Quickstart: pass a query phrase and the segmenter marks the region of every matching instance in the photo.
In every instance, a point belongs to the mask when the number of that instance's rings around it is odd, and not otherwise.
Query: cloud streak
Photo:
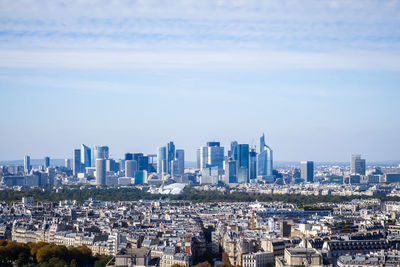
[[[238,69],[249,70],[253,68],[266,70],[305,69],[311,70],[316,69],[367,70],[400,70],[400,55],[394,56],[390,54],[380,53],[337,53],[333,55],[328,53],[261,51],[251,52],[246,50],[242,51],[167,51],[155,52],[147,50],[138,52],[132,51],[120,51],[116,52],[108,51],[34,51],[6,50],[8,51],[0,51],[0,68],[44,68],[48,69],[55,68],[78,69],[152,69],[184,69],[188,68],[209,69]]]
[[[258,1],[254,0],[244,1],[186,1],[182,0],[172,1],[103,1],[53,1],[3,0],[0,5],[0,54],[2,67],[46,67],[50,65],[62,67],[98,67],[100,63],[107,67],[144,65],[146,67],[207,67],[251,66],[258,67],[296,68],[383,69],[397,70],[400,65],[395,63],[400,53],[400,1]],[[385,59],[388,63],[382,64]]]

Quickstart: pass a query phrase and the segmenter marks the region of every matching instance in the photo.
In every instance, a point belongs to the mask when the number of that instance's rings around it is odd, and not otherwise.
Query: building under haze
[[[92,160],[95,164],[96,159],[108,159],[109,157],[109,147],[107,146],[95,146],[93,150],[93,155]]]
[[[128,177],[134,177],[134,174],[137,169],[137,162],[134,160],[126,160],[125,163],[125,176]]]
[[[240,183],[248,183],[249,181],[250,158],[249,153],[249,144],[238,144],[237,147],[237,161],[236,165],[237,169],[236,173],[237,177],[237,182]]]
[[[91,153],[91,149],[87,146],[83,144],[81,146],[81,160],[82,170],[87,167],[91,167],[92,166],[91,159],[92,154]]]
[[[64,167],[68,169],[72,168],[71,167],[70,159],[65,159],[64,162]]]
[[[24,169],[25,173],[29,172],[31,169],[31,165],[30,156],[26,155],[24,158]]]
[[[351,159],[351,171],[350,171],[352,175],[365,175],[366,173],[366,160],[361,158],[361,155],[359,154],[352,154]]]
[[[139,170],[135,172],[134,184],[136,185],[147,184],[147,171],[145,170]]]
[[[147,171],[148,169],[149,161],[149,157],[146,156],[142,153],[134,153],[133,156],[133,161],[134,159],[137,163],[137,170],[143,170]]]
[[[237,171],[236,164],[236,160],[233,159],[233,158],[229,158],[224,162],[225,164],[225,183],[228,184],[237,183],[237,179],[236,172]]]
[[[252,148],[249,153],[249,158],[250,162],[249,167],[249,179],[251,180],[255,180],[257,177],[257,153],[255,149],[253,148]]]
[[[125,157],[124,155],[125,160],[133,160],[133,153],[125,153]]]
[[[207,142],[207,146],[201,147],[200,150],[200,169],[204,169],[204,168],[217,166],[220,172],[223,170],[224,152],[224,147],[220,147],[220,142]]]
[[[79,149],[74,149],[73,154],[73,175],[76,176],[77,176],[77,174],[81,172],[81,150]]]
[[[167,165],[167,173],[170,174],[172,173],[172,162],[175,158],[175,146],[173,142],[171,140],[167,145],[166,157]]]
[[[166,157],[167,151],[167,149],[164,145],[163,147],[159,147],[157,151],[157,173],[160,175],[162,175],[166,173],[167,171],[167,155]]]
[[[174,163],[175,161],[176,169],[174,166],[173,171],[174,176],[179,175],[181,175],[180,176],[184,174],[185,166],[185,154],[183,149],[177,149],[175,153],[175,158]]]
[[[305,180],[304,181],[313,183],[312,182],[314,181],[314,162],[312,161],[303,161],[302,160],[300,169],[301,171],[301,178]]]
[[[257,161],[257,175],[259,179],[265,180],[269,182],[274,182],[273,171],[273,152],[271,148],[265,143],[265,135],[263,134],[260,138],[260,153],[258,154]]]
[[[238,142],[236,141],[232,141],[230,146],[230,150],[228,152],[228,158],[232,158],[233,160],[237,160],[237,150]]]
[[[44,168],[46,168],[50,167],[50,156],[49,158],[48,156],[44,158]]]
[[[200,169],[200,160],[201,162],[200,157],[201,154],[200,153],[200,148],[199,148],[197,149],[196,150],[196,169]]]
[[[95,162],[96,168],[96,185],[106,185],[106,159],[97,158]]]

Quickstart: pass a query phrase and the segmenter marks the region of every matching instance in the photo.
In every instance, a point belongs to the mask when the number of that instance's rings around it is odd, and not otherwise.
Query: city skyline
[[[26,153],[37,159],[49,154],[53,158],[69,157],[71,149],[83,143],[92,146],[103,143],[111,147],[111,154],[119,156],[128,151],[155,153],[158,146],[172,140],[186,151],[186,158],[194,161],[197,148],[209,141],[217,140],[227,148],[231,140],[256,146],[258,134],[265,132],[269,144],[273,147],[276,161],[348,161],[349,155],[358,152],[371,161],[398,160],[400,148],[399,98],[400,70],[400,1],[267,1],[176,1],[172,4],[158,1],[112,1],[73,1],[65,3],[54,1],[31,2],[31,8],[25,8],[28,2],[4,0],[0,5],[0,82],[2,123],[0,134],[0,160],[22,159]]]
[[[87,144],[82,144],[73,148],[73,152],[76,150],[79,150],[79,161],[83,167],[85,165],[81,161],[83,160],[82,153],[82,146],[92,151],[91,155],[94,166],[93,155],[94,157],[93,151],[95,148],[104,146],[110,149],[111,153],[107,157],[115,159],[124,159],[127,154],[137,153],[147,155],[158,155],[158,150],[166,147],[161,145],[158,146],[150,152],[144,151],[130,151],[120,150],[125,152],[117,153],[113,153],[113,147],[104,144],[100,145],[87,146]],[[73,153],[67,153],[65,157],[56,157],[51,153],[47,153],[40,156],[31,156],[34,155],[39,155],[36,153],[25,153],[22,158],[6,159],[0,159],[0,162],[24,161],[26,156],[29,156],[30,159],[37,160],[45,160],[48,156],[52,160],[64,160],[69,159],[73,161]],[[359,154],[351,153],[348,155],[347,159],[337,160],[325,160],[327,159],[316,160],[313,158],[287,159],[275,159],[274,155],[274,161],[284,163],[300,162],[306,160],[311,160],[315,162],[322,163],[343,163],[347,162],[351,163],[353,155],[362,154],[357,152]],[[189,151],[184,148],[180,146],[179,150],[183,150],[185,154],[194,155],[194,158],[185,158],[185,162],[189,162],[195,164],[197,159],[196,151],[205,145],[201,145],[193,150],[195,151]],[[237,140],[232,140],[224,144],[221,142],[214,140],[210,142],[213,142],[221,143],[221,147],[228,148],[224,154],[224,158],[228,159],[230,158],[229,153],[229,149],[232,142],[237,142]],[[399,159],[382,159],[384,160],[376,159],[378,160],[371,159],[370,160],[368,156],[364,156],[367,158],[367,165],[369,162],[376,163],[391,162],[395,162],[400,161]],[[253,144],[249,144],[244,142],[243,144],[249,145],[249,149],[254,149],[259,150],[259,145]],[[175,143],[175,141],[171,141]]]
[[[0,0],[0,266],[188,267],[288,267],[301,266],[324,267],[399,267],[400,257],[400,0],[67,0]]]

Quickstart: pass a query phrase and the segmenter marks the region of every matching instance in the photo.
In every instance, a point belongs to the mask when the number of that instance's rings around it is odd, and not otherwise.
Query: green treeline
[[[95,187],[83,189],[75,188],[67,188],[59,190],[42,189],[40,188],[20,191],[8,190],[0,191],[0,200],[8,202],[19,201],[25,196],[33,196],[35,201],[44,202],[57,202],[61,200],[76,200],[81,203],[90,198],[95,198],[104,201],[128,201],[168,199],[175,200],[185,200],[195,202],[249,202],[257,200],[261,202],[266,202],[279,201],[296,204],[300,206],[308,206],[317,203],[328,203],[326,202],[337,203],[347,202],[356,199],[361,199],[378,198],[384,201],[400,201],[400,197],[372,196],[332,196],[328,195],[324,196],[310,196],[282,194],[251,194],[243,192],[225,193],[217,191],[199,191],[189,186],[184,189],[183,193],[176,195],[167,195],[153,194],[134,188],[95,188]]]
[[[91,250],[85,246],[75,247],[68,247],[61,245],[50,244],[45,242],[29,243],[27,244],[12,242],[4,240],[0,240],[0,266],[13,266],[13,262],[19,266],[36,266],[45,267],[58,266],[62,267],[67,266],[74,267],[87,266],[104,267],[111,258],[110,256],[93,256]]]

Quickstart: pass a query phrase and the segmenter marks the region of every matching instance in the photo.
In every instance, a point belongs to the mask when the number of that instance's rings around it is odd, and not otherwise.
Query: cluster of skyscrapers
[[[80,149],[74,149],[72,162],[73,162],[72,168],[73,172],[73,176],[77,177],[81,173],[93,173],[96,178],[96,185],[108,185],[107,181],[108,173],[124,173],[127,178],[135,178],[135,183],[141,184],[146,181],[147,172],[155,172],[154,163],[155,155],[145,155],[142,153],[125,153],[124,158],[116,160],[110,157],[109,148],[108,146],[96,146],[92,149],[86,145],[82,144]],[[67,158],[65,162],[65,167],[69,168],[69,161]]]
[[[183,149],[176,149],[174,142],[171,141],[164,146],[159,147],[157,151],[157,155],[152,154],[134,153],[125,153],[124,158],[116,160],[110,157],[109,146],[96,146],[91,148],[83,143],[79,149],[73,149],[72,166],[69,159],[65,159],[65,167],[68,169],[72,167],[72,176],[80,178],[93,175],[96,179],[96,185],[107,185],[108,176],[117,174],[120,179],[122,174],[127,178],[135,178],[135,184],[147,183],[148,174],[153,173],[159,177],[182,177],[185,173],[185,153]],[[226,156],[224,148],[219,142],[207,142],[206,146],[201,147],[197,151],[197,174],[200,179],[200,184],[215,184],[222,182],[227,184],[232,183],[247,183],[262,180],[268,182],[274,182],[273,167],[273,154],[272,150],[265,142],[264,134],[260,139],[260,147],[258,153],[255,148],[251,148],[249,144],[240,144],[236,141],[231,142],[230,149]],[[25,173],[31,170],[30,157],[25,155],[24,164]],[[50,157],[44,157],[44,168],[50,167]]]
[[[72,170],[72,175],[79,178],[94,177],[97,185],[109,185],[108,178],[112,176],[120,180],[127,179],[126,183],[130,184],[134,178],[133,184],[141,184],[146,183],[149,175],[155,176],[161,180],[179,177],[186,181],[191,179],[185,176],[192,175],[193,183],[208,184],[215,184],[250,183],[260,181],[271,183],[275,182],[279,175],[273,168],[273,151],[266,143],[264,133],[260,138],[259,148],[252,147],[248,144],[240,144],[236,141],[232,141],[226,155],[224,148],[220,142],[212,141],[208,142],[197,150],[197,167],[195,172],[185,173],[185,153],[183,149],[175,149],[175,143],[171,141],[164,146],[158,147],[157,154],[125,153],[124,158],[116,160],[111,158],[108,146],[96,146],[91,148],[82,143],[80,149],[73,149]],[[314,161],[301,161],[297,178],[301,181],[314,182]],[[359,154],[352,154],[350,174],[354,176],[365,175],[366,171],[366,164]],[[24,170],[27,174],[32,169],[30,156],[24,156]],[[50,158],[45,156],[43,166],[45,170],[50,167]],[[65,159],[65,165],[67,169],[71,168],[70,159]]]
[[[107,185],[107,172],[114,171],[114,172],[123,171],[125,176],[135,178],[135,184],[145,182],[148,173],[156,173],[161,177],[167,176],[174,177],[184,176],[185,170],[185,153],[183,149],[176,149],[174,142],[171,141],[164,146],[159,147],[157,151],[157,155],[145,155],[142,153],[126,153],[124,159],[116,160],[110,158],[108,146],[97,146],[92,149],[86,145],[82,144],[80,149],[74,149],[72,164],[73,174],[75,177],[89,169],[95,170],[96,184],[101,185]],[[273,167],[273,154],[272,150],[265,142],[264,134],[260,139],[260,146],[258,154],[255,148],[250,148],[250,144],[240,144],[236,141],[231,142],[230,149],[226,156],[224,149],[219,142],[207,142],[206,146],[199,148],[197,152],[197,168],[201,177],[201,184],[216,184],[221,181],[225,183],[247,183],[255,181],[259,179],[269,182],[274,182]],[[70,162],[66,159],[66,168]],[[156,162],[153,160],[156,156]]]
[[[180,149],[176,149],[174,144],[171,140],[166,146],[158,147],[157,158],[157,173],[161,175],[168,174],[174,176],[183,175],[185,167],[185,155],[184,150]]]
[[[268,182],[274,182],[273,169],[273,154],[272,150],[265,142],[265,136],[263,135],[260,139],[260,149],[258,154],[255,148],[250,148],[249,144],[240,144],[236,141],[231,142],[230,149],[226,157],[224,153],[224,147],[221,147],[220,142],[209,142],[204,146],[197,150],[197,166],[201,173],[201,183],[205,184],[206,183],[214,184],[218,182],[215,179],[224,173],[225,177],[224,183],[228,184],[233,183],[247,183],[255,181],[258,179],[264,180]]]

